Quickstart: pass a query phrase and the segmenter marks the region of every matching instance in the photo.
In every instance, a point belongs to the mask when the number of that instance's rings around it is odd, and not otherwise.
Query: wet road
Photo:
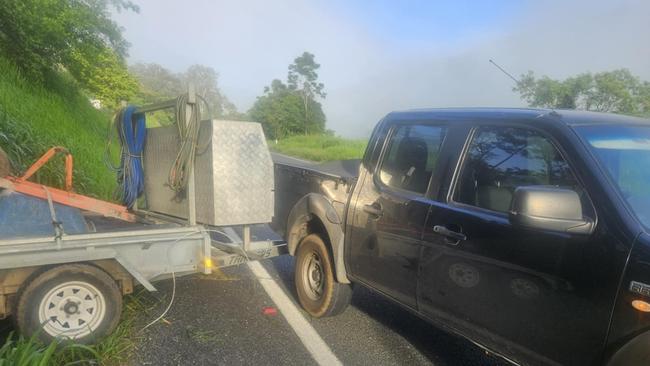
[[[310,365],[317,364],[302,340],[291,327],[280,309],[276,315],[267,315],[262,312],[267,307],[278,308],[261,285],[260,281],[247,265],[225,269],[209,276],[196,276],[181,278],[176,281],[176,299],[165,319],[146,330],[138,345],[136,356],[131,363],[135,365],[189,365],[232,364],[255,365],[263,364],[286,365]],[[467,341],[447,333],[425,322],[377,294],[359,286],[355,288],[351,306],[342,314],[333,318],[310,319],[304,311],[299,311],[342,364],[355,365],[501,365],[500,361]],[[288,255],[261,262],[268,273],[295,306],[299,308],[293,286],[293,258]],[[172,281],[158,283],[160,293],[156,295],[167,300],[172,288]],[[151,311],[149,317],[153,319],[167,307],[167,301],[161,301],[156,310]]]

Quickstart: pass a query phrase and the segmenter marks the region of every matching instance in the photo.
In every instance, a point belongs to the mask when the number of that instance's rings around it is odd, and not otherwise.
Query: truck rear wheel
[[[295,271],[295,282],[299,300],[303,308],[313,317],[323,317],[336,315],[344,311],[351,299],[352,289],[350,285],[336,282],[334,275],[334,270],[329,252],[323,240],[317,234],[311,234],[304,238],[298,247]]]
[[[119,322],[122,305],[122,296],[116,283],[108,274],[93,266],[82,264],[69,264],[55,267],[40,274],[31,281],[19,295],[15,319],[18,330],[26,336],[36,335],[40,340],[47,344],[55,339],[72,340],[77,343],[93,343],[112,332]]]

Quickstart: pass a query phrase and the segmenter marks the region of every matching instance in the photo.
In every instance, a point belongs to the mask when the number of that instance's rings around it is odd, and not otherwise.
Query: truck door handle
[[[465,241],[467,238],[465,234],[459,232],[453,231],[441,225],[437,225],[432,228],[434,232],[446,237],[452,239],[456,241]]]
[[[367,213],[374,216],[379,217],[383,216],[383,210],[381,206],[377,203],[375,203],[368,205],[364,205],[363,210]]]

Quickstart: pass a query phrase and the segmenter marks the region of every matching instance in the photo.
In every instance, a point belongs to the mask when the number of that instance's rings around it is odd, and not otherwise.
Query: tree
[[[532,107],[577,109],[645,116],[650,116],[650,82],[641,80],[626,69],[617,70],[593,74],[585,73],[562,80],[555,80],[545,76],[537,79],[531,70],[522,76],[513,90],[519,92],[521,97]]]
[[[305,52],[290,65],[286,84],[280,80],[276,79],[272,81],[271,85],[264,88],[264,95],[258,97],[255,103],[248,113],[252,119],[261,122],[265,130],[266,135],[271,138],[281,138],[301,133],[307,134],[312,133],[325,133],[326,118],[321,105],[316,98],[325,98],[324,85],[318,82],[317,69],[321,66],[315,62],[313,54]]]
[[[218,74],[213,68],[202,65],[196,64],[189,67],[185,73],[181,75],[183,90],[187,90],[189,84],[191,83],[195,86],[197,94],[204,98],[215,116],[223,117],[229,114],[237,113],[235,106],[224,96],[218,86]]]
[[[274,139],[278,139],[302,133],[323,133],[325,124],[325,116],[322,110],[322,106],[316,101],[312,99],[307,100],[310,112],[308,121],[305,115],[304,100],[301,94],[292,89],[280,80],[276,79],[272,81],[270,88],[265,86],[265,94],[257,98],[253,106],[248,113],[251,118],[256,121],[261,122],[267,137]]]
[[[206,100],[213,117],[241,120],[244,119],[242,114],[238,112],[236,107],[221,91],[218,84],[218,74],[213,68],[197,64],[190,66],[184,73],[174,73],[155,63],[138,63],[130,67],[130,71],[134,74],[140,84],[140,91],[137,98],[139,103],[152,103],[170,99],[187,92],[190,82],[194,85],[196,93]],[[158,119],[161,124],[169,124],[173,119],[172,114],[159,113],[153,118]]]
[[[128,74],[124,61],[129,45],[122,36],[121,29],[110,17],[110,9],[138,11],[138,7],[128,0],[2,0],[0,4],[0,51],[31,80],[43,82],[47,73],[62,68],[68,71],[82,86],[109,105],[115,104],[119,101],[113,98],[129,97],[135,92],[133,88],[135,84]],[[102,87],[108,83],[111,87]]]
[[[161,65],[154,63],[139,63],[129,66],[129,70],[135,77],[140,85],[139,98],[138,103],[153,103],[171,98],[179,94],[183,88],[181,79],[178,75],[166,69]]]
[[[253,120],[261,122],[267,137],[275,139],[294,134],[303,128],[302,107],[302,102],[298,95],[290,91],[287,86],[281,81],[275,78],[272,82],[270,87],[265,87],[264,95],[257,98],[253,106],[248,113]]]
[[[82,55],[75,52],[72,56],[76,61],[70,64],[68,71],[78,80],[83,80],[82,84],[84,88],[97,98],[101,100],[106,107],[112,108],[117,107],[122,100],[130,100],[138,93],[138,84],[136,80],[127,70],[121,60],[117,58],[116,54],[108,49],[100,49],[94,57],[93,63],[91,63]]]
[[[304,126],[304,133],[308,135],[309,129],[310,114],[311,110],[310,107],[316,96],[321,98],[325,98],[326,94],[323,90],[325,85],[318,82],[318,76],[317,71],[320,66],[315,60],[315,55],[305,51],[302,55],[294,59],[294,63],[289,65],[288,80],[289,89],[296,91],[300,94],[302,99],[305,125]]]

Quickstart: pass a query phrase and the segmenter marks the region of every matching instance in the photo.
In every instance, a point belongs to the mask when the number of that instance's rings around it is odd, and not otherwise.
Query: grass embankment
[[[277,144],[273,141],[269,141],[269,147],[274,151],[284,154],[305,159],[319,162],[337,160],[356,159],[362,157],[367,144],[366,140],[349,139],[328,135],[298,135],[279,140]]]
[[[106,140],[107,125],[111,116],[106,112],[95,110],[73,81],[61,74],[51,73],[43,85],[36,85],[22,77],[15,67],[0,56],[0,146],[7,152],[14,166],[15,174],[21,173],[52,146],[63,146],[70,150],[74,158],[74,188],[78,192],[106,199],[112,198],[115,186],[115,175],[105,166],[103,157]],[[62,157],[46,166],[36,178],[39,182],[59,187],[62,186],[64,173]]]

